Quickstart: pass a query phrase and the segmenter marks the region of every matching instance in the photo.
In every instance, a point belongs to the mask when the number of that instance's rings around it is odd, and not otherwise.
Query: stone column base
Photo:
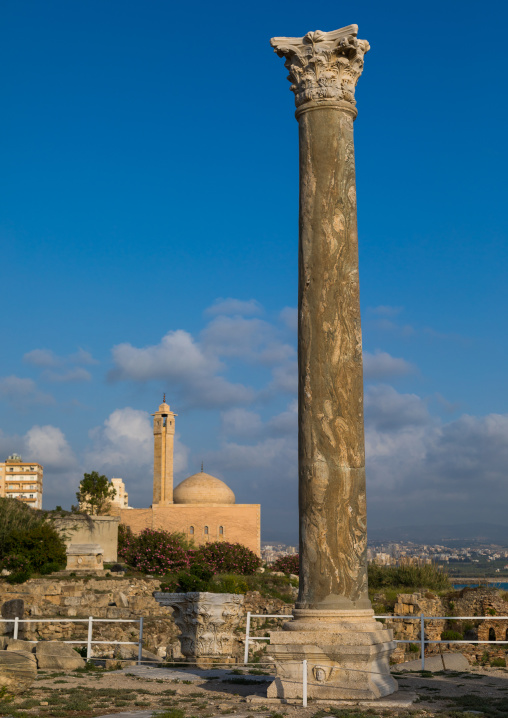
[[[293,699],[302,697],[302,661],[307,659],[307,696],[316,700],[375,699],[389,695],[398,689],[397,683],[390,673],[389,658],[396,646],[392,632],[373,619],[373,610],[324,612],[295,610],[295,621],[285,625],[285,631],[271,632],[269,652],[276,662],[277,677],[268,688],[267,698]],[[322,620],[315,615],[319,613],[326,613]],[[306,630],[299,630],[299,624]]]

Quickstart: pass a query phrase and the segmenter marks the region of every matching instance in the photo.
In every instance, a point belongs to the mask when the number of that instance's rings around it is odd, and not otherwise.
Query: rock
[[[5,688],[8,693],[14,695],[20,694],[27,690],[36,678],[37,674],[37,665],[34,655],[23,651],[0,651],[0,686]]]
[[[448,653],[443,653],[442,656],[444,667],[445,670],[460,671],[470,671],[470,665],[466,657],[460,653],[450,652]]]
[[[114,600],[117,607],[129,608],[128,607],[128,600],[124,593],[120,592],[114,594]]]
[[[54,669],[75,670],[73,669],[84,667],[85,663],[84,659],[68,644],[56,641],[41,641],[36,644],[35,654],[37,659],[37,665],[39,669]]]
[[[438,656],[430,656],[425,658],[425,670],[431,672],[436,672],[444,670],[443,662],[441,656],[437,655]],[[420,658],[416,660],[408,661],[397,665],[397,671],[422,671],[422,663]]]
[[[260,573],[261,574],[265,572],[265,568],[264,567],[260,567],[256,569],[256,573]]]
[[[290,579],[293,580],[298,580],[299,582],[299,576],[295,574],[292,574],[292,572],[289,576]]]
[[[116,647],[114,658],[123,660],[122,662],[134,659],[137,661],[138,657],[138,646],[134,645],[120,645]],[[144,665],[151,663],[160,664],[162,659],[157,655],[144,649],[142,651],[142,661]]]
[[[8,644],[5,648],[5,650],[10,651],[24,651],[30,653],[34,653],[34,644],[30,642],[22,640],[15,639],[11,639]]]
[[[5,650],[8,645],[12,642],[11,638],[7,636],[0,636],[0,650]]]
[[[24,601],[21,599],[11,599],[2,604],[1,611],[1,615],[3,619],[13,619],[15,618],[24,619]],[[4,633],[11,634],[14,629],[14,622],[10,623],[2,623]],[[21,623],[18,627],[19,634],[23,632],[25,624]]]
[[[284,572],[276,571],[272,571],[271,574],[273,576],[284,577],[285,575],[285,573]]]

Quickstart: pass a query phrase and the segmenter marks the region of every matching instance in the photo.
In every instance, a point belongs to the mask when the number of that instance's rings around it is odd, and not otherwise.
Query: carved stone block
[[[175,593],[155,592],[154,596],[159,604],[173,608],[173,617],[181,633],[179,637],[182,653],[188,660],[205,659],[219,659],[223,660],[232,659],[235,636],[234,631],[238,626],[243,615],[244,595],[203,592]]]

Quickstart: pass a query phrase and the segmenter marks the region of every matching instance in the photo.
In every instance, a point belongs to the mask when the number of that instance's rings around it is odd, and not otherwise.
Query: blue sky
[[[0,128],[0,215],[2,306],[2,361],[0,367],[0,453],[17,451],[45,466],[45,506],[71,505],[82,472],[94,468],[125,479],[134,506],[148,506],[151,499],[151,439],[149,419],[165,392],[178,417],[178,480],[204,467],[230,484],[240,501],[262,503],[263,539],[295,541],[297,489],[295,349],[298,219],[298,135],[284,63],[270,50],[269,37],[335,29],[354,22],[371,45],[357,89],[359,115],[355,127],[365,372],[369,518],[372,527],[435,522],[504,521],[508,496],[507,281],[506,165],[507,63],[504,34],[508,13],[504,2],[443,2],[281,3],[231,4],[108,1],[69,2],[10,0],[0,8],[0,60],[3,71]]]

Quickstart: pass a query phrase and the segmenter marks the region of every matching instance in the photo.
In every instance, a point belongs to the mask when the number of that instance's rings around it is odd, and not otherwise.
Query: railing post
[[[14,640],[18,639],[19,622],[19,618],[17,615],[14,619],[13,638]]]
[[[93,621],[93,617],[89,616],[88,626],[87,649],[87,660],[91,660],[92,650],[92,641]]]
[[[425,618],[422,612],[420,619],[420,628],[421,634],[420,638],[421,646],[421,658],[422,666],[421,670],[424,671],[425,669]]]
[[[251,612],[249,611],[247,612],[246,627],[246,636],[245,641],[244,658],[244,662],[245,666],[248,662],[249,654],[249,644],[250,630]]]
[[[143,635],[143,617],[140,617],[139,622],[139,629],[138,650],[138,665],[141,665],[142,661],[142,657]]]
[[[307,661],[305,658],[302,662],[302,669],[303,673],[302,678],[302,703],[303,707],[307,708]]]

